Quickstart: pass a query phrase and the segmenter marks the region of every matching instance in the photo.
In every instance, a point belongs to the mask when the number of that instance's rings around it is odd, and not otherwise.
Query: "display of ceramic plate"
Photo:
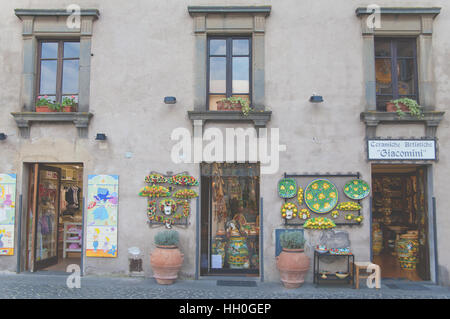
[[[318,179],[312,181],[306,188],[304,192],[304,199],[305,203],[313,212],[320,213],[327,213],[333,209],[336,205],[338,201],[338,192],[336,186],[328,180],[324,179]]]
[[[295,180],[291,178],[282,178],[278,183],[278,193],[281,198],[292,198],[296,196],[297,192],[297,185]]]
[[[370,192],[370,188],[367,182],[364,181],[360,179],[355,179],[348,182],[344,185],[344,194],[351,199],[359,200],[364,198],[368,196]]]

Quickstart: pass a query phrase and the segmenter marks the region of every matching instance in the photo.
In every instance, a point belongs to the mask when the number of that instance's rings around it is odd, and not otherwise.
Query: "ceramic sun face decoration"
[[[289,220],[297,216],[297,212],[298,212],[297,206],[293,203],[288,203],[290,202],[283,204],[281,208],[281,214],[282,218],[285,218]]]
[[[172,199],[169,199],[161,201],[160,206],[160,210],[166,215],[170,215],[176,211],[176,209],[177,205],[176,205],[175,201],[171,200]]]

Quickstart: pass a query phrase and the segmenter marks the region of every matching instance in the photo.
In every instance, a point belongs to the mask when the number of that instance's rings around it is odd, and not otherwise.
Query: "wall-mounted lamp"
[[[0,133],[0,140],[6,140],[7,136],[5,133]]]
[[[105,141],[107,139],[106,134],[102,133],[97,133],[95,140],[101,141]]]
[[[168,96],[164,97],[164,103],[167,104],[175,104],[176,102],[176,97],[171,96]]]
[[[319,95],[314,94],[310,97],[309,101],[313,103],[318,103],[323,102],[323,97]]]

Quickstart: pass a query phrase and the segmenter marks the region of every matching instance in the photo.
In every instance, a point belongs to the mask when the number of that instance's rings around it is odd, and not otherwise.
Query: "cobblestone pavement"
[[[308,283],[297,289],[284,289],[280,283],[274,282],[258,282],[256,287],[240,287],[218,286],[216,280],[180,280],[169,286],[158,285],[153,278],[109,277],[85,276],[81,278],[81,288],[68,288],[66,284],[67,276],[63,274],[0,274],[0,298],[4,299],[51,298],[77,298],[82,299],[86,298],[131,299],[166,298],[187,299],[268,299],[332,299],[336,298],[355,299],[382,299],[427,298],[450,299],[450,288],[426,283],[413,283],[402,281],[383,281],[381,290],[369,289],[361,282],[361,289],[357,290],[341,286],[329,287],[317,287]],[[392,283],[397,284],[401,282],[402,289],[392,289]]]

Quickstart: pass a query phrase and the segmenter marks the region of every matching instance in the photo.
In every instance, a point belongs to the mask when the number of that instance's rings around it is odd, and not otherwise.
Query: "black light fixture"
[[[167,104],[175,104],[176,102],[176,97],[171,96],[168,96],[164,97],[164,103]]]
[[[319,103],[324,101],[322,96],[314,94],[310,97],[309,101],[313,103]]]
[[[7,136],[5,133],[0,133],[0,140],[6,140]]]
[[[95,140],[101,141],[105,141],[107,139],[106,134],[102,133],[97,133]]]

